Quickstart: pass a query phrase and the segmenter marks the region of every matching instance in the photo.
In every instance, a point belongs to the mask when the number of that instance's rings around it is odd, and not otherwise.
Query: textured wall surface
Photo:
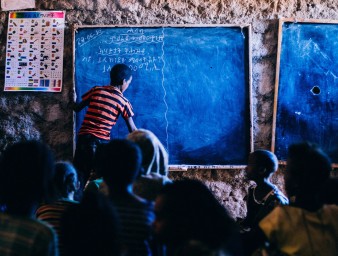
[[[271,140],[276,54],[277,48],[278,18],[282,17],[302,19],[333,19],[338,20],[338,0],[212,0],[208,1],[202,0],[169,1],[165,0],[60,0],[36,0],[36,10],[66,10],[65,46],[64,55],[64,84],[62,93],[3,92],[5,61],[6,32],[8,17],[8,12],[0,12],[0,152],[9,144],[24,139],[41,139],[48,143],[54,150],[58,159],[71,159],[73,148],[73,114],[69,107],[73,97],[72,66],[72,28],[74,24],[86,25],[101,24],[114,24],[118,25],[137,24],[252,24],[252,92],[254,148],[270,148]],[[186,172],[174,172],[169,175],[176,180],[185,177],[197,178],[204,181],[211,189],[224,205],[228,206],[233,216],[244,216],[246,210],[243,201],[248,183],[244,181],[244,170],[190,170]],[[273,181],[282,187],[283,181],[279,172],[273,177]]]

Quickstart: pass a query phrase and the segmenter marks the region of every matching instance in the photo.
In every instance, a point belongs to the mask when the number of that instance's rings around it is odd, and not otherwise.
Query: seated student
[[[164,147],[157,137],[150,131],[145,129],[140,129],[135,131],[134,131],[127,136],[127,140],[134,142],[139,146],[142,152],[142,167],[133,185],[133,193],[147,200],[154,201],[156,196],[164,185],[165,184],[172,181],[167,177],[168,171],[168,154]],[[85,189],[87,191],[99,191],[107,195],[109,193],[107,187],[101,177],[89,182]],[[98,176],[96,165],[100,164],[100,147],[98,147],[94,160],[94,168]]]
[[[0,214],[0,255],[38,255],[36,256],[58,255],[56,234],[49,226],[35,218],[34,214],[39,203],[43,201],[48,200],[52,190],[52,180],[54,173],[54,158],[52,152],[45,144],[35,141],[27,141],[12,145],[3,152],[0,162],[0,204],[4,206],[5,212]]]
[[[64,255],[63,254],[62,244],[60,242],[60,231],[59,233],[61,216],[69,206],[79,203],[76,201],[74,201],[75,192],[79,189],[80,185],[78,179],[77,173],[75,169],[71,163],[67,162],[59,162],[55,164],[55,170],[54,183],[56,190],[56,200],[52,203],[43,204],[37,209],[36,213],[36,217],[41,220],[49,223],[53,227],[57,234],[59,238],[59,249],[60,255]]]
[[[292,198],[290,206],[278,206],[258,224],[262,233],[267,239],[270,245],[270,250],[276,250],[287,255],[338,255],[338,205],[324,205],[319,195],[321,186],[328,180],[331,170],[331,162],[325,153],[315,145],[308,142],[291,145],[288,150],[287,168],[285,175],[285,187],[289,198]],[[256,242],[261,241],[256,233],[254,238]]]
[[[338,177],[331,177],[333,178],[329,178],[323,185],[321,189],[321,197],[324,204],[334,204],[338,205]]]
[[[61,243],[63,244],[64,256],[72,256],[76,255],[83,256],[92,256],[96,255],[105,256],[117,256],[122,255],[119,240],[119,221],[115,210],[107,197],[99,193],[95,193],[85,192],[82,201],[67,208],[61,219],[60,225]]]
[[[247,231],[257,226],[260,220],[273,210],[278,205],[284,205],[288,204],[288,199],[277,187],[270,182],[270,177],[278,168],[278,161],[276,156],[271,152],[267,150],[257,150],[250,153],[246,170],[247,179],[256,183],[253,186],[249,187],[248,194],[246,198],[247,214],[244,220],[240,222],[242,231]]]
[[[156,196],[164,185],[165,184],[172,181],[167,177],[168,173],[168,154],[164,147],[158,138],[151,131],[144,129],[139,129],[134,131],[127,136],[127,139],[136,143],[140,148],[142,152],[142,168],[138,176],[133,185],[133,192],[137,195],[148,200],[155,201]]]
[[[127,140],[113,140],[107,144],[101,145],[103,154],[100,157],[100,162],[97,167],[99,172],[102,176],[109,189],[109,197],[115,207],[121,222],[121,244],[126,251],[126,255],[152,255],[150,244],[152,242],[151,225],[154,219],[153,204],[133,194],[132,189],[132,185],[141,168],[142,156],[140,149],[135,143]]]
[[[153,227],[156,238],[164,244],[166,248],[166,255],[169,256],[173,255],[177,256],[194,255],[242,255],[241,253],[238,228],[233,219],[231,219],[225,208],[220,204],[209,189],[202,183],[196,180],[180,180],[165,185],[163,189],[157,197],[155,203],[155,212],[156,218],[153,224]]]

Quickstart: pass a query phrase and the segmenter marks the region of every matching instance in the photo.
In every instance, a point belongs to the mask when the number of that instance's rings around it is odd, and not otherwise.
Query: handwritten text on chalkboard
[[[249,90],[250,86],[248,28],[232,27],[88,27],[78,28],[75,34],[75,87],[78,97],[95,85],[109,85],[109,72],[116,63],[123,63],[129,66],[133,71],[133,82],[124,95],[131,101],[134,108],[136,127],[149,129],[156,134],[168,150],[171,164],[212,165],[245,164],[251,147],[250,124]],[[128,132],[123,121],[119,120],[118,124],[113,128],[112,137],[125,137]],[[78,129],[82,121],[84,113],[80,113],[77,117],[76,128]]]

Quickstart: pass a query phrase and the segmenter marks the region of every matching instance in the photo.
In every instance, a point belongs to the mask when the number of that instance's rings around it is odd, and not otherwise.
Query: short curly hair
[[[127,65],[123,64],[118,64],[114,65],[110,72],[110,84],[114,86],[123,84],[123,80],[129,80],[132,75],[132,71]]]

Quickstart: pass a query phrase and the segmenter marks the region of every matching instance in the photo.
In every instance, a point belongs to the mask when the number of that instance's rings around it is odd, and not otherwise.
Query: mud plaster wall
[[[39,139],[48,143],[55,152],[58,159],[71,159],[73,138],[73,114],[69,107],[73,97],[72,66],[72,25],[77,24],[89,25],[98,24],[209,24],[252,24],[252,30],[251,40],[252,46],[252,85],[253,133],[254,149],[263,148],[270,149],[271,141],[274,86],[277,45],[278,18],[282,17],[302,19],[338,19],[338,0],[209,0],[180,0],[176,1],[158,0],[119,0],[113,1],[103,0],[36,0],[36,10],[66,10],[65,46],[64,55],[64,85],[62,93],[7,93],[3,92],[5,61],[6,32],[8,19],[8,12],[0,12],[0,131],[0,152],[8,145],[23,139]],[[244,179],[244,170],[189,170],[185,172],[170,172],[170,178],[179,179],[185,177],[201,179],[207,184],[219,199],[229,210],[233,216],[243,217],[246,212],[243,200],[248,184]],[[271,180],[283,189],[282,171],[278,171]]]

